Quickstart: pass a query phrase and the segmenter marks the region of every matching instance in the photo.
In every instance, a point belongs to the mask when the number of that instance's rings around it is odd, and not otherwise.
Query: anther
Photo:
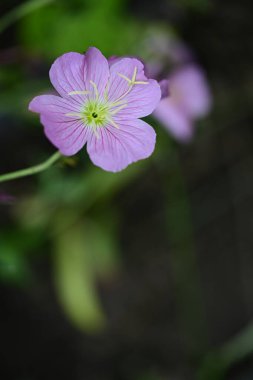
[[[130,90],[134,85],[139,84],[148,84],[148,82],[144,81],[136,81],[137,73],[137,67],[135,67],[134,70],[133,74],[131,79],[130,79],[123,74],[119,73],[117,73],[118,75],[127,81],[130,87]]]
[[[79,113],[66,113],[65,116],[74,117],[79,117],[82,115]]]
[[[91,80],[90,79],[90,83],[93,87],[95,92],[96,98],[97,101],[99,97],[99,95],[98,89],[96,84],[97,83],[95,83]]]
[[[84,91],[73,91],[68,93],[68,95],[72,96],[73,95],[85,95],[90,93],[90,91],[82,90]]]
[[[111,118],[106,119],[110,122],[108,123],[111,123],[113,127],[118,128],[116,129],[120,129],[120,128],[116,122]]]

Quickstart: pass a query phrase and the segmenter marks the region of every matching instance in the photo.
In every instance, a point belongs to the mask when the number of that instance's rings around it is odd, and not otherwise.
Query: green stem
[[[24,3],[23,3],[16,7],[8,13],[3,16],[0,20],[0,33],[2,32],[8,27],[19,19],[32,12],[35,10],[40,8],[54,1],[55,0],[31,0]]]
[[[58,151],[55,153],[48,159],[44,162],[40,164],[24,169],[9,173],[1,175],[0,176],[0,182],[3,182],[13,180],[22,177],[24,177],[36,174],[43,171],[47,169],[53,164],[61,157],[61,153]]]

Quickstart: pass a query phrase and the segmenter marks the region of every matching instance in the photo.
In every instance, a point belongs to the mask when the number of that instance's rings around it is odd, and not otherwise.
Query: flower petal
[[[87,150],[91,160],[96,165],[107,171],[116,172],[120,171],[128,166],[129,164],[148,157],[152,154],[155,146],[156,134],[152,127],[143,121],[138,119],[134,120],[122,121],[118,122],[119,129],[109,125],[106,127],[99,129],[99,139],[93,134],[87,143]]]
[[[92,92],[92,97],[96,97],[96,92],[94,88],[94,84],[96,85],[99,95],[103,95],[109,76],[109,67],[107,59],[103,55],[98,49],[94,47],[90,47],[86,52],[85,57],[87,65],[86,88],[88,90]]]
[[[126,107],[121,110],[116,114],[117,118],[124,119],[134,119],[141,118],[147,116],[152,113],[157,106],[161,98],[161,88],[156,80],[151,79],[147,80],[148,84],[138,84],[134,86],[130,93],[126,96],[125,100],[127,104]]]
[[[162,79],[159,83],[161,90],[161,99],[168,97],[170,95],[169,86],[169,80],[165,79]]]
[[[169,131],[174,137],[183,142],[186,142],[191,139],[193,132],[193,126],[190,119],[188,117],[184,112],[184,111],[175,105],[170,98],[166,98],[161,100],[154,113],[154,115]]]
[[[108,59],[108,61],[109,67],[113,65],[113,64],[122,59],[122,57],[116,56],[110,56]]]
[[[52,143],[65,155],[72,155],[78,152],[83,146],[87,140],[88,136],[88,128],[86,128],[78,115],[80,106],[78,106],[75,102],[52,95],[43,95],[34,98],[29,105],[29,110],[36,112],[41,113],[41,122],[44,127],[45,134]],[[73,113],[73,115],[67,115]]]
[[[57,120],[65,120],[67,117],[69,120],[69,116],[66,116],[66,114],[71,113],[80,113],[80,105],[71,99],[68,100],[54,95],[42,95],[36,97],[30,102],[29,107],[29,111],[40,113],[48,117],[53,118]]]
[[[77,119],[73,120],[58,121],[51,119],[44,115],[41,115],[41,122],[44,127],[45,134],[52,144],[56,146],[60,151],[63,155],[70,156],[76,154],[84,145],[89,137],[90,129],[84,125],[82,121]]]
[[[131,80],[133,76],[136,67],[137,70],[136,80],[141,81],[146,81],[147,79],[144,73],[144,67],[142,63],[138,59],[132,58],[124,58],[118,59],[110,66],[110,75],[108,93],[108,101],[115,101],[125,93],[129,88],[129,82],[120,75],[123,75]]]
[[[144,117],[153,112],[161,97],[161,91],[160,87],[156,81],[151,79],[147,79],[144,73],[144,65],[138,60],[134,58],[123,58],[114,63],[110,68],[111,74],[110,79],[110,83],[108,91],[108,100],[115,103],[119,98],[121,102],[127,104],[116,116],[123,119],[134,119]],[[131,80],[136,70],[136,82],[145,82],[135,84],[129,92],[130,85],[126,78]],[[116,113],[119,106],[115,106],[115,113]]]
[[[51,82],[59,94],[63,97],[69,97],[69,93],[76,91],[85,91],[86,69],[85,56],[81,54],[73,52],[71,52],[62,55],[55,60],[50,69],[49,74]],[[77,99],[82,100],[85,95],[72,95]]]
[[[211,105],[211,96],[207,81],[203,72],[201,68],[196,65],[189,65],[177,71],[172,76],[170,82],[171,95],[173,99],[173,91],[178,99],[175,100],[182,106],[189,117],[196,118],[204,116],[209,112]]]

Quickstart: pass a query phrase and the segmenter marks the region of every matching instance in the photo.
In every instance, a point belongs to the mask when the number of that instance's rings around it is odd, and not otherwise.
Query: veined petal
[[[89,48],[86,54],[68,53],[58,58],[51,67],[50,74],[51,82],[62,97],[51,95],[38,96],[31,101],[29,109],[34,112],[40,113],[41,120],[47,137],[65,156],[76,154],[87,141],[87,150],[93,163],[108,171],[116,172],[122,170],[131,163],[148,157],[154,150],[156,136],[154,130],[143,121],[138,119],[151,113],[157,105],[161,96],[161,90],[156,80],[148,80],[144,73],[144,65],[137,59],[128,57],[115,59],[109,63],[99,50],[95,48]]]
[[[85,57],[87,65],[86,88],[88,90],[91,92],[93,98],[100,97],[104,92],[109,76],[109,67],[107,59],[103,55],[98,49],[94,47],[90,47],[86,52]]]
[[[116,56],[110,56],[108,59],[108,61],[109,67],[116,63],[118,61],[122,59],[122,57]]]
[[[43,95],[34,98],[29,105],[29,109],[34,112],[37,112],[41,114],[41,122],[44,127],[45,134],[52,143],[60,150],[62,154],[69,155],[73,155],[81,149],[87,140],[87,131],[79,115],[80,109],[76,103],[60,97],[52,95]]]
[[[117,62],[123,59],[124,58],[132,58],[136,59],[136,57],[132,56],[110,56],[108,59],[108,63],[110,67]]]
[[[117,122],[119,129],[114,126],[109,125],[106,127],[99,129],[99,139],[94,135],[87,141],[87,150],[91,160],[96,165],[107,171],[116,172],[120,171],[128,166],[129,164],[148,157],[152,154],[155,146],[156,134],[152,127],[143,121],[138,119],[134,120],[120,121]]]
[[[161,89],[157,81],[150,79],[152,80],[147,80],[147,84],[139,84],[135,85],[131,91],[124,100],[126,102],[126,106],[117,113],[116,112],[116,117],[122,119],[132,119],[141,118],[146,116],[152,113],[157,106],[161,98]]]
[[[40,113],[48,117],[57,119],[59,120],[69,118],[69,115],[67,118],[66,114],[78,114],[80,111],[80,105],[74,101],[65,99],[58,96],[52,95],[42,95],[36,97],[30,102],[29,107],[29,111]]]
[[[189,117],[185,114],[183,109],[174,104],[170,98],[166,98],[161,100],[154,112],[153,116],[163,124],[174,137],[183,142],[186,142],[190,140],[193,134],[193,126],[191,121]]]
[[[81,54],[75,52],[71,52],[62,55],[55,60],[50,69],[49,74],[51,82],[58,93],[63,97],[67,98],[71,95],[68,94],[78,91],[85,91],[86,69],[85,56]],[[85,95],[78,94],[72,95],[73,99],[78,100],[81,102]]]
[[[60,151],[63,155],[70,156],[76,154],[84,145],[89,137],[90,130],[84,125],[82,121],[77,119],[75,120],[68,119],[64,121],[58,121],[51,119],[44,115],[41,115],[41,122],[44,127],[45,134],[52,144],[56,146]]]
[[[110,67],[110,76],[108,90],[108,100],[113,102],[123,96],[129,89],[129,82],[125,78],[131,80],[136,70],[136,81],[148,81],[144,73],[144,66],[138,59],[132,58],[123,58],[121,59],[117,59]]]

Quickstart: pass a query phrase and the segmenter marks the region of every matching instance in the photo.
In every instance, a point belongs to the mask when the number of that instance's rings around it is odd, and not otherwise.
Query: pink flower
[[[123,169],[133,162],[146,158],[151,155],[154,149],[156,136],[153,128],[139,118],[146,116],[153,112],[161,97],[161,92],[158,83],[154,80],[145,78],[143,64],[135,58],[124,58],[108,61],[97,48],[91,47],[84,55],[72,52],[63,55],[54,62],[49,73],[51,82],[60,96],[48,95],[37,96],[30,103],[29,110],[40,113],[40,119],[47,137],[60,151],[64,155],[68,156],[76,154],[87,142],[87,151],[93,163],[107,171],[117,172]]]
[[[169,78],[169,96],[161,100],[153,115],[169,130],[169,132],[176,138],[185,142],[191,139],[194,131],[194,122],[195,120],[204,116],[209,112],[211,104],[211,97],[208,85],[203,72],[197,65],[191,64],[176,70]]]

